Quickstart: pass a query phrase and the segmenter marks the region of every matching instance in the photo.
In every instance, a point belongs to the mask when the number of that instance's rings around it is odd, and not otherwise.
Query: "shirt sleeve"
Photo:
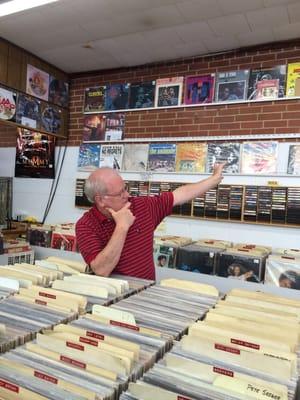
[[[149,210],[155,227],[167,216],[171,214],[173,209],[174,197],[172,192],[165,192],[158,196],[148,197],[149,205]]]
[[[100,239],[98,235],[96,234],[95,229],[92,228],[89,223],[84,223],[84,220],[79,220],[76,225],[76,237],[79,250],[85,262],[90,265],[91,261],[93,261],[102,249]]]

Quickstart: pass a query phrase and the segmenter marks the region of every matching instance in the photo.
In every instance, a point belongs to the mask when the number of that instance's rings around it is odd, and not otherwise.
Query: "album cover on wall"
[[[108,141],[113,141],[122,140],[124,137],[125,125],[125,114],[123,113],[109,113],[105,114],[105,140]]]
[[[215,74],[206,74],[208,75],[191,76],[187,76],[185,86],[185,91],[184,104],[193,104],[210,103],[213,101],[214,95]]]
[[[264,80],[258,81],[256,86],[257,88],[256,99],[259,100],[270,100],[278,98],[279,88],[279,79],[271,79],[269,80]]]
[[[114,84],[108,85],[106,86],[105,95],[105,110],[121,110],[128,109],[129,107],[129,90],[130,84],[126,83],[121,83],[123,84]]]
[[[166,143],[154,144],[156,143],[150,143],[149,147],[148,166],[148,170],[152,171],[167,172],[175,172],[176,148],[176,144]]]
[[[291,97],[300,96],[300,62],[296,62],[296,63],[288,63],[287,76],[286,93],[286,97]]]
[[[245,174],[275,174],[277,170],[277,164],[278,142],[270,141],[266,142],[243,142],[242,159],[242,163],[241,172]]]
[[[130,109],[154,107],[155,85],[156,81],[152,81],[148,82],[132,83],[130,86],[129,107]]]
[[[55,174],[54,166],[55,138],[52,136],[22,128],[18,128],[16,152],[15,175],[17,177],[46,178],[54,178]]]
[[[177,143],[176,160],[176,172],[197,172],[201,173],[205,172],[206,157],[207,151],[207,143],[198,143],[188,142],[186,143]]]
[[[51,102],[62,107],[68,107],[69,101],[69,84],[66,82],[62,80],[56,79],[55,77],[51,76],[50,75],[49,94],[49,102]]]
[[[16,92],[0,87],[0,119],[4,119],[3,120],[15,122],[16,120],[16,104],[17,96]]]
[[[83,111],[86,112],[96,112],[103,111],[105,106],[105,96],[106,86],[95,86],[97,87],[85,88],[84,95],[84,107]]]
[[[221,72],[217,73],[216,77],[215,102],[229,101],[247,100],[247,95],[249,76],[250,70],[237,70],[235,71],[231,71]]]
[[[177,106],[181,104],[182,96],[183,83],[184,77],[174,77],[172,78],[165,78],[156,80],[155,101],[155,107],[164,107]]]
[[[76,179],[75,196],[75,207],[79,207],[86,208],[93,206],[92,205],[86,196],[84,192],[85,180],[86,179]]]
[[[49,74],[29,64],[27,64],[27,71],[26,88],[26,92],[30,95],[32,95],[44,100],[48,101],[49,93]]]
[[[99,144],[95,143],[82,143],[79,148],[79,153],[78,157],[77,170],[79,171],[86,172],[90,172],[95,170],[99,168],[100,158],[100,151],[101,147]]]
[[[123,165],[122,170],[127,171],[146,171],[147,167],[148,159],[149,144],[125,144],[124,148],[124,152]]]
[[[248,92],[248,100],[256,100],[258,93],[258,88],[257,83],[266,80],[277,80],[277,78],[279,82],[278,91],[278,97],[281,98],[285,96],[286,69],[286,65],[280,65],[272,68],[256,69],[251,70],[249,79]]]
[[[240,170],[240,143],[208,143],[207,151],[207,155],[206,172],[212,173],[215,164],[222,163],[226,163],[223,170],[226,173],[238,173]]]
[[[288,174],[296,175],[300,175],[300,145],[290,145],[289,148],[288,164],[287,171]]]
[[[16,122],[29,128],[38,129],[40,128],[41,118],[41,102],[35,98],[20,93],[17,99],[17,103]]]
[[[124,146],[124,145],[119,144],[121,145],[103,145],[101,146],[100,155],[100,160],[99,167],[109,167],[114,169],[121,170],[123,160]]]
[[[106,120],[106,116],[103,114],[97,114],[93,115],[85,115],[84,118],[83,134],[82,141],[85,142],[91,142],[100,141],[105,139]]]
[[[62,125],[62,114],[61,110],[57,107],[53,106],[50,106],[45,103],[42,104],[41,123],[41,129],[46,131],[50,133],[54,133],[56,134],[60,133]]]

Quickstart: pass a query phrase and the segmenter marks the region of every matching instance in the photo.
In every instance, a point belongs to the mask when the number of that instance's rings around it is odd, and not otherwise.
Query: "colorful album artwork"
[[[108,141],[115,141],[122,140],[124,136],[125,124],[125,114],[123,113],[109,113],[105,114],[105,140]]]
[[[290,145],[289,148],[288,164],[287,173],[289,174],[296,175],[300,175],[300,145]]]
[[[171,78],[165,78],[156,80],[155,101],[155,107],[164,107],[177,106],[181,104],[182,98],[183,80],[185,79],[182,77],[175,77]]]
[[[150,81],[152,82],[148,82],[132,83],[130,86],[129,107],[130,109],[145,108],[154,107],[155,85],[155,81]]]
[[[24,94],[19,94],[17,100],[17,105],[16,122],[29,128],[38,129],[40,128],[41,116],[41,102],[34,98]]]
[[[26,93],[47,101],[48,101],[49,93],[49,74],[29,64],[27,64],[27,72],[26,89]]]
[[[0,87],[0,119],[4,119],[3,120],[15,122],[16,118],[16,99],[17,97],[16,92]]]
[[[105,96],[106,86],[98,86],[94,87],[86,88],[84,92],[84,107],[83,111],[86,112],[99,112],[104,110],[105,106]]]
[[[82,141],[85,142],[91,142],[100,141],[105,139],[106,117],[104,114],[95,114],[93,115],[85,115],[84,119],[83,134]]]
[[[108,85],[106,86],[105,95],[105,110],[109,111],[114,110],[121,110],[128,109],[129,107],[129,87],[130,85],[126,83],[121,83],[123,84],[114,84]]]
[[[239,173],[240,169],[240,143],[214,143],[210,142],[212,143],[208,143],[207,155],[206,172],[211,173],[213,170],[215,164],[221,163],[225,163],[223,171],[226,173]]]
[[[176,144],[168,143],[161,143],[157,144],[153,143],[150,143],[149,147],[148,166],[148,170],[152,171],[163,172],[175,172],[176,148]]]
[[[177,143],[176,164],[176,172],[195,172],[204,173],[205,169],[207,149],[207,143],[196,143],[189,142],[185,143]]]
[[[80,171],[84,172],[88,172],[96,170],[99,166],[100,158],[100,150],[101,146],[99,144],[95,143],[82,143],[79,148],[79,153],[78,157],[77,170]]]
[[[51,75],[50,79],[49,90],[49,102],[51,102],[59,106],[64,107],[68,107],[69,101],[69,84],[66,82],[62,80],[57,79]]]
[[[114,169],[121,170],[122,165],[123,161],[124,145],[120,145],[116,144],[118,145],[103,145],[101,146],[100,157],[100,161],[99,166],[102,167],[109,167]]]
[[[234,71],[230,71],[222,72],[217,73],[216,78],[216,83],[215,102],[226,102],[246,100],[247,99],[247,95],[249,76],[249,70],[238,70]]]
[[[50,106],[43,103],[42,107],[41,124],[41,130],[45,130],[46,132],[58,134],[60,132],[62,124],[62,119],[61,110],[58,108],[54,106]]]
[[[52,136],[22,128],[18,128],[16,152],[15,176],[18,177],[43,178],[49,178],[53,179],[55,176],[54,164],[55,138]]]
[[[285,96],[286,70],[286,65],[280,65],[272,68],[256,69],[251,70],[249,79],[248,92],[248,97],[247,95],[248,100],[256,100],[259,94],[259,90],[258,82],[269,80],[278,80],[279,84],[278,89],[278,98],[281,98]]]
[[[288,66],[287,76],[286,93],[286,97],[293,97],[300,96],[300,62],[295,62],[297,63],[289,63]]]
[[[208,75],[192,76],[186,78],[185,93],[184,104],[191,104],[212,103],[214,96],[214,92],[215,74],[206,74]]]
[[[278,142],[270,141],[265,142],[243,142],[242,159],[242,165],[241,172],[244,174],[275,174],[277,170],[277,164]]]
[[[270,100],[278,98],[279,88],[279,79],[271,79],[269,80],[264,80],[257,82],[257,89],[256,100]]]

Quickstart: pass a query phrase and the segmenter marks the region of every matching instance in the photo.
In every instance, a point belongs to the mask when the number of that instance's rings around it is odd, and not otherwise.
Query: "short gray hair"
[[[85,181],[84,192],[85,194],[88,199],[91,203],[94,203],[95,197],[97,194],[104,195],[107,193],[107,189],[106,185],[104,181],[98,179],[94,179],[90,177]]]

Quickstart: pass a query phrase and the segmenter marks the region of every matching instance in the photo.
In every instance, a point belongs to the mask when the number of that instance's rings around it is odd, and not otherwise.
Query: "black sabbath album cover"
[[[61,116],[61,111],[59,108],[52,106],[48,106],[46,103],[42,105],[41,124],[41,130],[45,130],[47,132],[56,134],[60,132],[62,124]]]
[[[41,114],[41,102],[35,98],[19,93],[17,100],[17,105],[16,122],[29,128],[38,129],[40,128]]]
[[[16,100],[17,96],[16,92],[0,87],[0,119],[4,119],[3,120],[15,122],[16,118]]]
[[[55,138],[49,135],[48,135],[22,128],[18,128],[16,151],[15,176],[16,177],[45,178],[53,179],[55,176],[54,162],[55,150]]]
[[[49,90],[49,102],[51,102],[62,107],[68,107],[69,101],[69,84],[66,82],[62,80],[57,79],[51,75],[50,79]]]
[[[129,107],[130,109],[154,107],[155,85],[155,81],[151,81],[151,82],[136,83],[132,83],[130,86]]]

